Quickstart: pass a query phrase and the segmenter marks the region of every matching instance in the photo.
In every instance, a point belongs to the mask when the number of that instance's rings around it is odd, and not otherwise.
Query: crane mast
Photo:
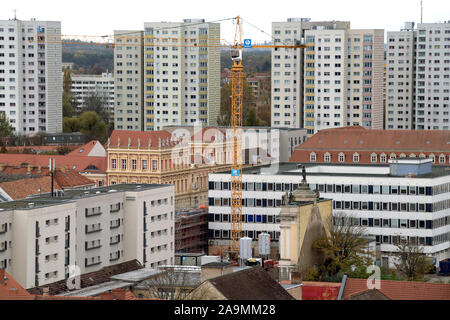
[[[231,70],[232,98],[231,123],[233,134],[233,162],[231,168],[231,234],[230,253],[232,258],[236,258],[240,249],[240,239],[242,236],[242,126],[243,104],[243,89],[244,71],[242,63],[242,32],[239,15],[236,19],[236,29],[234,43],[231,54],[233,65]]]

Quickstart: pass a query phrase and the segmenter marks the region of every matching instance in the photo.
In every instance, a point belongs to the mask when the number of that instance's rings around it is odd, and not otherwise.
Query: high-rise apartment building
[[[116,31],[115,63],[116,71],[116,93],[115,128],[119,130],[139,130],[146,131],[159,130],[165,125],[215,125],[220,111],[220,24],[206,22],[202,19],[185,19],[182,23],[166,22],[148,22],[144,24],[145,31],[133,32]],[[129,34],[138,34],[134,39]],[[136,87],[130,88],[133,82]],[[124,45],[120,45],[119,38]]]
[[[414,29],[414,23],[406,23],[405,28],[398,32],[388,32],[387,51],[387,95],[385,120],[387,129],[447,130],[449,129],[450,77],[450,22],[444,23],[427,23],[419,24]]]
[[[85,106],[86,99],[92,96],[96,96],[101,99],[105,107],[110,113],[112,119],[114,115],[114,78],[112,73],[102,73],[101,75],[89,74],[71,74],[72,83],[71,90],[75,97],[77,104],[77,109],[80,110]]]
[[[291,49],[273,49],[272,94],[272,126],[291,127],[304,127],[311,135],[322,129],[358,125],[370,128],[379,129],[383,128],[383,102],[384,30],[351,30],[349,22],[323,22],[295,21],[296,25],[305,29],[295,30],[288,30],[293,23],[292,19],[288,19],[288,23],[273,23],[274,41],[289,44],[296,40],[304,41],[307,47],[302,55],[299,50],[291,56],[281,50],[293,50]],[[301,31],[301,37],[297,36]]]
[[[134,130],[138,131],[143,130],[144,117],[143,110],[144,101],[143,94],[143,31],[119,30],[121,31],[114,31],[115,42],[114,53],[114,77],[115,81],[114,88],[115,95],[114,118],[115,128],[121,130]]]
[[[0,20],[0,112],[4,113],[9,120],[14,132],[22,134],[34,134],[39,132],[58,133],[62,131],[62,78],[61,23],[56,21],[37,21],[33,19],[29,21],[13,20]]]
[[[272,112],[271,123],[272,127],[302,128],[304,125],[304,105],[308,100],[304,97],[305,90],[309,77],[303,78],[304,71],[307,66],[311,67],[311,61],[304,56],[304,50],[298,49],[274,48],[272,52]],[[305,32],[312,29],[316,30],[327,29],[332,30],[341,29],[345,30],[350,28],[350,22],[338,22],[334,21],[326,22],[313,22],[306,18],[290,18],[285,22],[272,22],[272,35],[275,45],[291,45],[296,43],[297,41],[304,42],[305,38]]]

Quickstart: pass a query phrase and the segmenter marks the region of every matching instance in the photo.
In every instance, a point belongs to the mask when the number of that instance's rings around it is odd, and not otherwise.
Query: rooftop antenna
[[[423,22],[423,0],[421,0],[420,5],[421,3],[421,25]]]

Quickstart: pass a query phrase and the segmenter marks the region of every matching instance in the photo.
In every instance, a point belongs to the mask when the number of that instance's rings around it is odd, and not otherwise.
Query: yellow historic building
[[[195,134],[175,135],[167,131],[126,131],[114,130],[107,143],[108,166],[107,171],[107,185],[126,183],[172,184],[175,188],[176,208],[208,205],[208,173],[230,170],[229,160],[232,155],[232,143],[228,142],[223,132],[216,128],[203,128]]]
[[[290,195],[286,195],[284,199],[280,214],[280,229],[281,233],[279,242],[280,250],[280,258],[279,267],[281,280],[286,280],[291,279],[291,274],[299,272],[303,273],[307,272],[309,268],[322,263],[324,258],[322,253],[313,247],[313,242],[326,236],[330,233],[325,227],[332,214],[332,199],[321,199],[319,194],[309,189],[306,180],[306,173],[303,167],[303,180],[299,188]]]

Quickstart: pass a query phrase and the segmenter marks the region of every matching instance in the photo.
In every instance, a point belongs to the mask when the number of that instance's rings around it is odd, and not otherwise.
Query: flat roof
[[[124,282],[133,283],[135,283],[143,281],[149,278],[162,273],[164,272],[163,270],[159,270],[147,268],[142,268],[144,269],[140,269],[125,273],[120,274],[110,277],[111,280],[116,280]]]
[[[87,198],[109,193],[130,191],[135,192],[147,191],[148,190],[171,186],[172,185],[149,184],[118,184],[109,186],[84,190],[66,190],[63,194],[56,197],[51,197],[49,193],[16,201],[0,202],[0,209],[33,209],[37,207],[43,207],[57,205],[67,202],[67,203],[77,199]]]
[[[378,177],[403,178],[407,176],[394,176],[389,174],[389,165],[365,164],[333,164],[319,163],[315,164],[309,163],[304,164],[292,162],[284,162],[273,165],[275,166],[272,172],[264,172],[272,165],[264,165],[248,167],[242,169],[243,174],[248,175],[299,175],[301,178],[301,167],[297,167],[305,164],[307,176],[340,176],[359,177],[363,176]],[[415,176],[412,178],[432,178],[448,176],[450,175],[450,167],[442,166],[432,166],[432,170],[431,173]],[[332,168],[343,168],[347,172],[337,172],[332,170]],[[216,173],[211,173],[211,175],[218,174],[230,174],[230,171],[224,171]],[[313,168],[321,168],[327,171],[313,171]],[[359,170],[351,172],[352,167]],[[311,169],[309,172],[307,168]]]
[[[104,292],[110,291],[114,289],[119,289],[128,287],[132,285],[133,284],[121,281],[110,281],[104,283],[84,288],[77,290],[66,292],[63,293],[56,296],[63,296],[84,297],[95,296],[99,295]]]

